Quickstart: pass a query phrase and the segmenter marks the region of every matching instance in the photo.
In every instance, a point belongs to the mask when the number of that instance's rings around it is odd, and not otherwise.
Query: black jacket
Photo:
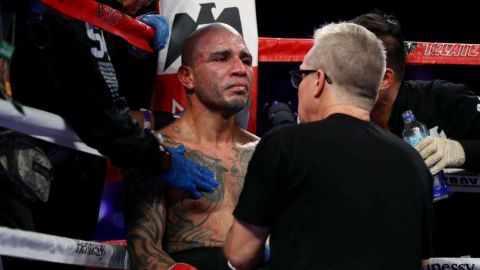
[[[98,28],[82,22],[65,18],[52,11],[48,11],[39,15],[31,12],[19,13],[17,27],[18,36],[11,66],[11,79],[14,98],[24,104],[57,114],[66,119],[83,141],[111,159],[115,165],[126,168],[135,168],[158,173],[169,165],[169,158],[161,151],[155,138],[150,132],[144,130],[132,120],[126,100],[119,95],[117,75],[111,61],[107,48],[106,35]]]

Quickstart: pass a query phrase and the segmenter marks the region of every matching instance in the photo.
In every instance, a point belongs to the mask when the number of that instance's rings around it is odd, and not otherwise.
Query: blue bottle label
[[[414,136],[405,137],[404,140],[409,144],[413,146],[415,146],[422,141],[423,137],[421,134],[418,134]]]

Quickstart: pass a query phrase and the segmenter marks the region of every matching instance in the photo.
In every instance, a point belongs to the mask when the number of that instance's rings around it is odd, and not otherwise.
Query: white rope
[[[96,267],[119,269],[129,269],[129,258],[127,250],[125,247],[90,241],[79,240],[39,233],[0,227],[0,255],[51,262]]]
[[[102,155],[95,149],[88,146],[80,140],[78,136],[62,117],[55,114],[26,106],[22,106],[26,115],[23,115],[15,109],[10,102],[0,99],[0,126],[46,141],[84,152],[100,156]]]

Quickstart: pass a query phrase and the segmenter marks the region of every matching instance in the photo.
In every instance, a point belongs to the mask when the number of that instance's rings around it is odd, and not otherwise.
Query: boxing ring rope
[[[123,246],[109,244],[91,241],[79,240],[39,233],[0,227],[0,255],[51,262],[92,267],[96,267],[116,269],[129,269],[130,262],[127,249]]]
[[[480,44],[449,43],[433,42],[405,41],[408,53],[407,58],[407,64],[412,65],[439,64],[468,65],[480,65]],[[305,55],[313,45],[313,39],[273,38],[265,38],[259,37],[259,62],[302,62]]]
[[[22,105],[24,114],[20,113],[10,102],[0,99],[0,127],[7,128],[36,138],[42,140],[95,155],[102,156],[97,150],[85,144],[78,136],[63,118],[58,115],[31,107]]]
[[[50,235],[0,227],[0,256],[9,256],[37,260],[94,267],[121,269],[130,269],[128,252],[123,241],[117,241],[118,245],[89,241],[85,241]],[[60,116],[33,108],[24,106],[25,115],[20,114],[8,101],[0,100],[0,126],[47,141],[81,151],[96,155],[100,155],[98,151],[88,146],[80,140],[76,134]],[[407,64],[419,65],[431,64],[480,65],[480,44],[413,42],[405,42],[408,50]],[[67,2],[80,4],[76,7],[63,7],[62,12],[72,17],[86,21],[125,38],[134,45],[147,50],[151,50],[149,41],[153,35],[153,30],[148,26],[125,15],[109,9],[109,16],[102,18],[92,18],[88,12],[81,11],[93,4],[91,0],[79,0]],[[259,62],[301,62],[313,43],[312,39],[259,38]],[[431,258],[426,270],[449,269],[480,270],[480,258]],[[472,187],[473,192],[480,192],[480,184],[479,177],[475,175],[465,175],[453,170],[448,177],[454,177],[462,189]],[[64,4],[63,0],[42,0],[50,6]],[[456,191],[455,185],[451,185],[452,191]],[[89,9],[91,13],[97,9]]]
[[[117,245],[92,241],[85,241],[38,233],[0,227],[0,256],[10,256],[20,258],[75,265],[100,268],[117,269],[130,269],[130,260],[127,249],[124,242],[117,241]],[[480,270],[480,258],[431,258],[429,263],[425,270],[440,270],[447,269],[470,270]]]

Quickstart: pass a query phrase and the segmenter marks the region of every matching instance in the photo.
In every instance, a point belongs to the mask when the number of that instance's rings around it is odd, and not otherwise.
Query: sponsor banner
[[[480,45],[478,44],[445,43],[438,43],[422,42],[408,41],[406,44],[408,52],[407,63],[412,64],[453,64],[476,65],[480,65]]]
[[[96,242],[79,240],[39,233],[0,227],[0,255],[52,262],[85,266],[109,268],[120,269],[129,269],[129,258],[127,249],[125,247],[112,245]]]
[[[157,78],[152,100],[152,109],[177,113],[186,107],[187,103],[185,91],[176,77],[176,73],[181,63],[181,48],[186,38],[194,31],[200,27],[207,24],[217,22],[228,24],[238,31],[243,36],[250,51],[253,57],[254,75],[254,81],[250,98],[251,100],[250,105],[248,129],[252,132],[256,130],[257,92],[258,40],[258,35],[256,21],[255,4],[255,0],[211,0],[207,1],[203,0],[162,0],[160,3],[160,14],[168,18],[171,28],[171,33],[169,38],[167,47],[159,52],[159,57],[157,69]]]
[[[471,172],[465,170],[445,169],[445,176],[447,180],[447,183],[451,192],[459,192],[476,193],[480,193],[480,175],[475,174]]]
[[[407,64],[445,64],[480,65],[480,44],[446,43],[418,42],[412,41],[405,42],[408,51],[407,60]],[[278,38],[259,38],[259,62],[301,62],[308,51],[313,45],[313,39]]]
[[[480,270],[480,258],[431,258],[427,267],[423,268],[425,270]]]

